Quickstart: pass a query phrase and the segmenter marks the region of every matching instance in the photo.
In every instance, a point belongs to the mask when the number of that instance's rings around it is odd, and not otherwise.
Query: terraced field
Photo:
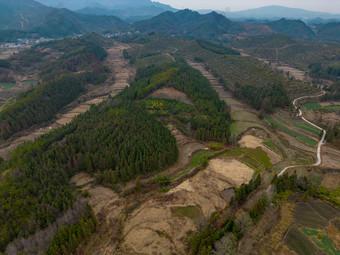
[[[278,110],[275,114],[270,117],[269,116],[265,116],[267,123],[274,126],[279,130],[289,134],[293,136],[300,141],[312,147],[316,147],[318,143],[318,139],[320,134],[320,130],[319,130],[313,126],[308,124],[304,122],[300,119],[295,119],[291,117],[287,114]]]
[[[321,253],[329,255],[339,255],[340,251],[337,249],[338,241],[338,237],[340,234],[340,230],[336,223],[339,219],[340,215],[340,210],[332,206],[325,202],[318,200],[311,200],[305,203],[300,203],[296,204],[294,215],[294,223],[288,232],[284,240],[284,242],[287,246],[298,254],[304,255],[305,254],[317,254]]]

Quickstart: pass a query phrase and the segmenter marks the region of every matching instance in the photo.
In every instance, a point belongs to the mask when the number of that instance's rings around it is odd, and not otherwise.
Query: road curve
[[[294,100],[293,103],[294,107],[298,110],[298,117],[301,117],[302,120],[318,129],[323,132],[323,134],[318,144],[317,151],[317,159],[316,163],[311,166],[319,166],[321,163],[322,162],[321,157],[321,148],[324,143],[326,135],[326,130],[325,130],[313,123],[309,121],[302,116],[303,114],[301,110],[302,109],[299,109],[296,103],[301,99],[312,98],[320,97],[326,94],[325,93],[324,90],[321,94],[314,96],[306,96],[300,97]],[[279,174],[277,175],[279,176],[283,175],[286,171],[290,169],[299,166],[297,165],[293,166],[289,166],[281,170]]]

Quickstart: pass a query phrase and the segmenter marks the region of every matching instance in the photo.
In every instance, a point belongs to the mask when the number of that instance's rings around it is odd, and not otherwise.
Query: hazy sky
[[[272,5],[279,5],[296,8],[300,8],[308,10],[326,12],[336,13],[340,14],[340,0],[156,0],[162,3],[168,4],[176,8],[181,9],[185,8],[196,9],[213,9],[224,10],[228,8],[232,11],[236,11],[265,6]]]

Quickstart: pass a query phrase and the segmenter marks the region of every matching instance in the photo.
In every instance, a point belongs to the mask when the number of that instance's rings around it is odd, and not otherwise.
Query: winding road
[[[326,130],[325,130],[313,123],[309,121],[302,116],[303,114],[301,110],[301,109],[298,108],[297,103],[299,100],[309,98],[313,98],[320,97],[326,94],[325,93],[323,90],[323,93],[320,94],[315,96],[306,96],[300,97],[294,100],[293,103],[294,107],[299,111],[298,116],[299,118],[300,116],[302,120],[318,129],[323,132],[323,134],[318,144],[317,151],[317,162],[311,166],[319,166],[321,163],[322,162],[321,157],[321,148],[324,143],[326,135]],[[283,175],[286,171],[292,168],[297,167],[300,165],[295,165],[293,166],[289,166],[283,169],[278,175],[279,176]]]

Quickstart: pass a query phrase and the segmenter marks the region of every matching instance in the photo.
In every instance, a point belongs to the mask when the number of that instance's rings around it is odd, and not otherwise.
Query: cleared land
[[[233,186],[249,181],[252,178],[253,170],[245,165],[235,160],[223,159],[214,159],[209,162],[208,167],[201,171],[191,178],[171,190],[166,194],[154,197],[132,213],[126,223],[123,231],[124,237],[124,241],[118,254],[187,254],[185,245],[187,234],[191,231],[197,230],[198,223],[209,216],[218,209],[223,209],[227,202],[222,197],[221,192]]]

